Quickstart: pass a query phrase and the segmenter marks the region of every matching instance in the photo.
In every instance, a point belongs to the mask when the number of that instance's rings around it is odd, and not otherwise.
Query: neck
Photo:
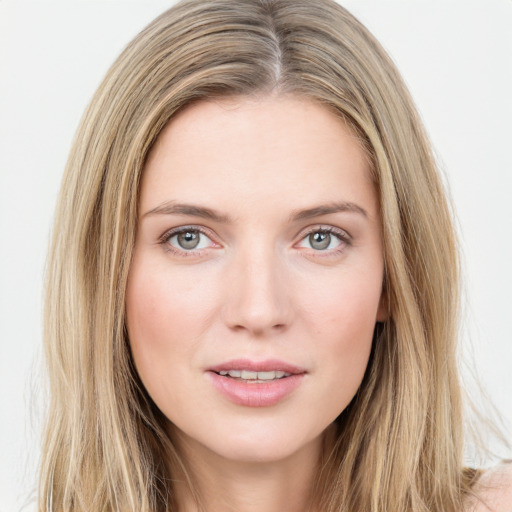
[[[312,501],[315,478],[322,449],[322,437],[318,438],[305,445],[285,459],[268,461],[248,461],[232,460],[215,454],[199,443],[179,435],[173,435],[182,458],[186,463],[187,471],[191,479],[197,500],[193,496],[183,474],[173,480],[179,512],[266,512],[309,512],[313,510]]]

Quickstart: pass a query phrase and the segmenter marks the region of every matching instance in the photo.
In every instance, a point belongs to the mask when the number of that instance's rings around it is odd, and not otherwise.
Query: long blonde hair
[[[326,106],[349,123],[371,159],[373,176],[380,198],[385,260],[385,287],[390,319],[377,327],[369,366],[357,396],[337,420],[337,439],[322,460],[316,490],[319,511],[411,512],[460,510],[464,494],[470,489],[471,475],[462,469],[462,411],[456,360],[458,305],[458,259],[451,215],[428,140],[410,96],[393,63],[372,35],[348,12],[332,0],[185,0],[157,18],[129,44],[108,72],[85,113],[70,154],[59,199],[48,262],[45,319],[45,346],[51,397],[41,466],[40,511],[175,511],[171,478],[163,454],[179,466],[181,461],[164,429],[164,419],[142,387],[132,362],[125,328],[124,297],[136,227],[138,188],[146,156],[159,133],[172,116],[191,102],[216,96],[279,93],[308,98]]]

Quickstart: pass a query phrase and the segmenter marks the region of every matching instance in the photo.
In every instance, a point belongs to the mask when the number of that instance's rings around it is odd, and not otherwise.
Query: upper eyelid
[[[163,242],[167,241],[171,237],[187,231],[197,231],[211,239],[213,238],[211,230],[208,229],[202,226],[192,225],[185,225],[166,230],[159,238],[159,241]]]
[[[312,233],[320,231],[324,231],[336,235],[345,240],[348,241],[352,239],[352,237],[349,232],[344,229],[337,227],[329,225],[324,225],[320,224],[318,225],[310,226],[301,230],[296,236],[301,238],[298,239],[301,240]]]

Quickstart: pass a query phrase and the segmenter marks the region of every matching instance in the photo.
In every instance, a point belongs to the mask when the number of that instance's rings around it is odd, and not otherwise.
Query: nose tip
[[[226,298],[224,310],[224,319],[229,328],[235,331],[245,331],[255,336],[259,337],[281,332],[286,329],[291,320],[291,308],[283,276],[279,271],[275,262],[271,260],[264,264],[260,263],[238,264],[238,270],[231,274],[230,284],[226,291]]]

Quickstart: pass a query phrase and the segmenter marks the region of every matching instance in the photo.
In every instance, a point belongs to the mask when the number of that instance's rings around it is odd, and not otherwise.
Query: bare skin
[[[484,472],[477,482],[474,490],[475,496],[468,500],[465,510],[465,512],[512,512],[512,462],[508,462],[497,466]]]

